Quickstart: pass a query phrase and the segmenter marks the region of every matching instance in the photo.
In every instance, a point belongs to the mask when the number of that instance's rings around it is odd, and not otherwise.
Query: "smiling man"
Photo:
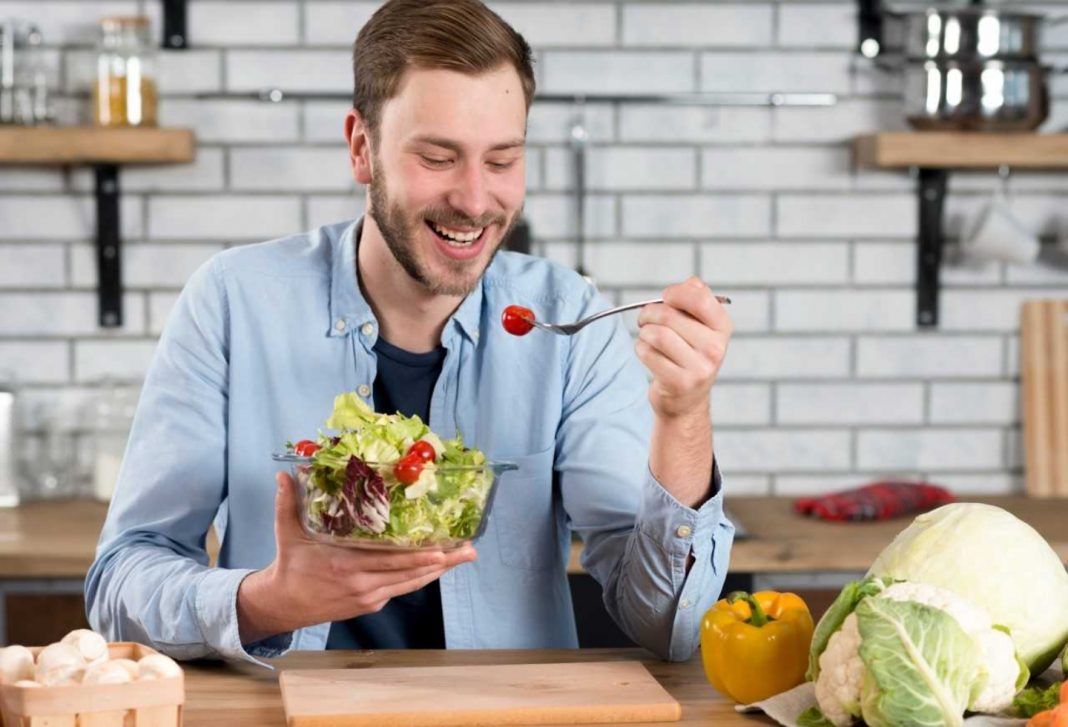
[[[732,331],[729,317],[704,283],[692,278],[664,290],[665,304],[643,308],[635,344],[616,317],[572,337],[508,335],[499,322],[506,305],[523,305],[547,320],[573,321],[608,305],[579,274],[548,261],[499,250],[521,212],[524,197],[526,120],[535,89],[530,49],[520,35],[477,0],[390,0],[361,29],[354,52],[355,94],[343,126],[354,180],[367,188],[366,218],[218,254],[191,278],[170,317],[145,383],[119,482],[85,590],[91,623],[112,639],[144,642],[176,657],[270,658],[293,648],[527,648],[577,646],[566,569],[571,533],[584,539],[583,566],[602,584],[606,609],[628,636],[665,659],[688,659],[697,645],[701,614],[718,597],[726,572],[734,528],[723,516],[720,480],[713,455],[710,395]],[[499,484],[489,528],[476,545],[451,552],[386,553],[330,546],[309,541],[299,525],[297,488],[289,475],[275,472],[269,454],[321,427],[338,392],[353,391],[378,411],[418,414],[442,437],[462,436],[492,458],[519,464]],[[209,567],[204,535],[214,522],[222,542],[217,567]]]

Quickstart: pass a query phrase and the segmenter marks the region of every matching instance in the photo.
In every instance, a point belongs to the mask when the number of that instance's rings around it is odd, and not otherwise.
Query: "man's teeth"
[[[451,242],[463,244],[468,244],[479,238],[484,230],[484,227],[470,232],[463,232],[451,230],[435,223],[431,223],[433,228],[438,234]]]

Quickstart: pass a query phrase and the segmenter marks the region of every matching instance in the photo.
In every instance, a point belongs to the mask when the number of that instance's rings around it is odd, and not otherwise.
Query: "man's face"
[[[526,108],[519,76],[509,64],[495,70],[474,77],[448,70],[410,69],[402,79],[398,94],[383,106],[377,137],[372,143],[372,170],[369,211],[395,258],[410,276],[434,294],[462,296],[471,291],[518,219],[525,191],[525,146]]]

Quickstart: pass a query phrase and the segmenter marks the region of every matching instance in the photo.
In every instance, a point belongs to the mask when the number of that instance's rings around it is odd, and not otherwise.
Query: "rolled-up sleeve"
[[[289,635],[272,638],[247,649],[240,642],[235,600],[240,583],[252,570],[210,568],[205,536],[226,496],[226,458],[228,395],[228,331],[227,298],[217,257],[192,276],[171,315],[147,373],[115,491],[93,563],[84,584],[89,623],[110,640],[138,641],[180,659],[209,657],[254,660],[279,654],[289,646]]]
[[[723,488],[717,460],[713,467],[711,497],[696,509],[682,505],[654,477],[647,466],[653,415],[647,399],[648,378],[633,352],[631,339],[620,321],[613,325],[593,326],[571,340],[563,414],[557,441],[556,478],[571,527],[584,541],[582,566],[601,584],[608,613],[632,640],[664,659],[679,661],[690,658],[698,645],[701,617],[719,596],[727,571],[734,529],[723,513]],[[605,307],[605,303],[592,294],[583,314]]]

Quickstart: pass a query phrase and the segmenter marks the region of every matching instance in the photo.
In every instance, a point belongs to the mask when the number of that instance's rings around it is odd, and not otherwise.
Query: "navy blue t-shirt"
[[[380,611],[331,624],[326,649],[374,649],[445,648],[445,642],[439,581],[435,581],[420,590],[390,599]],[[398,348],[379,337],[374,347],[377,357],[377,375],[373,385],[375,410],[384,413],[399,412],[407,416],[418,415],[424,422],[428,422],[431,397],[445,357],[444,347],[424,354],[414,354]]]

